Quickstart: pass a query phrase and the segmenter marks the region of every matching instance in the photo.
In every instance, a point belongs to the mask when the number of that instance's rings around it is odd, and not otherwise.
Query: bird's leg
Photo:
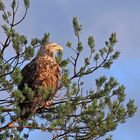
[[[53,100],[51,99],[47,101],[46,100],[44,107],[45,109],[49,109],[51,105],[53,102]]]
[[[49,109],[52,103],[53,103],[53,99],[49,99],[49,100],[45,102],[44,108],[47,109]],[[55,92],[54,97],[57,98],[59,97],[58,92]]]

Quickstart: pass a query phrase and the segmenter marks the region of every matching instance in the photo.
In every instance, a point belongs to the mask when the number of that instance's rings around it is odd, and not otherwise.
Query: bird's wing
[[[36,75],[36,71],[37,67],[36,59],[33,59],[31,62],[26,65],[25,66],[22,70],[21,72],[23,79],[20,84],[19,83],[18,89],[22,90],[25,84],[27,84],[30,88],[31,83],[35,80]]]

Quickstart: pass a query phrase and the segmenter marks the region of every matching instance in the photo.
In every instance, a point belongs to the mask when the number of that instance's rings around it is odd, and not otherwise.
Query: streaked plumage
[[[49,100],[49,99],[46,101],[45,102],[41,94],[37,92],[37,88],[41,86],[42,87],[46,89],[51,88],[53,88],[54,91],[56,91],[58,86],[58,81],[60,78],[60,68],[59,64],[57,64],[55,60],[54,55],[56,51],[62,51],[62,47],[58,45],[55,43],[50,43],[41,48],[39,53],[37,57],[36,57],[28,64],[23,68],[22,73],[23,79],[18,88],[21,90],[24,88],[25,84],[29,86],[34,92],[35,90],[35,96],[31,103],[25,95],[25,101],[19,104],[20,108],[22,112],[22,116],[24,116],[24,118],[28,118],[29,114],[32,113],[36,113],[36,111],[46,105]]]

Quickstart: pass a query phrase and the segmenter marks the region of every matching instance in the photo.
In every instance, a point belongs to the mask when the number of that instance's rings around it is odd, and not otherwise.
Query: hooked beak
[[[63,52],[63,50],[62,46],[58,45],[57,44],[56,51]]]

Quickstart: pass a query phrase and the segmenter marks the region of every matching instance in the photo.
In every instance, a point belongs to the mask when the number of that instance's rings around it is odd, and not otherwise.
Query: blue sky
[[[111,75],[117,78],[120,83],[125,85],[126,88],[127,100],[130,98],[134,98],[138,107],[140,106],[140,101],[139,103],[140,95],[139,93],[140,89],[139,82],[140,84],[140,76],[139,72],[140,66],[140,26],[140,1],[138,0],[90,0],[42,0],[36,1],[31,0],[30,8],[28,14],[26,18],[18,28],[21,33],[26,34],[30,38],[37,37],[41,38],[45,32],[51,32],[51,40],[60,44],[64,47],[64,51],[67,56],[68,51],[66,49],[65,45],[67,41],[75,41],[75,38],[73,37],[72,22],[72,17],[77,16],[80,22],[83,26],[83,30],[81,35],[81,39],[85,45],[89,35],[94,35],[95,41],[97,48],[104,47],[104,43],[108,38],[112,31],[117,33],[118,42],[115,48],[121,51],[121,56],[112,66],[111,70],[107,71],[101,71],[108,75]],[[138,110],[135,117],[128,120],[125,124],[121,124],[113,134],[113,139],[116,140],[120,139],[123,140],[139,140],[140,126],[138,123],[140,116],[140,110]],[[40,139],[44,140],[48,138],[48,134],[36,131],[38,132],[33,132],[30,136],[30,140],[35,140]],[[22,8],[19,13],[22,14],[23,10]],[[101,73],[98,74],[101,75]]]

